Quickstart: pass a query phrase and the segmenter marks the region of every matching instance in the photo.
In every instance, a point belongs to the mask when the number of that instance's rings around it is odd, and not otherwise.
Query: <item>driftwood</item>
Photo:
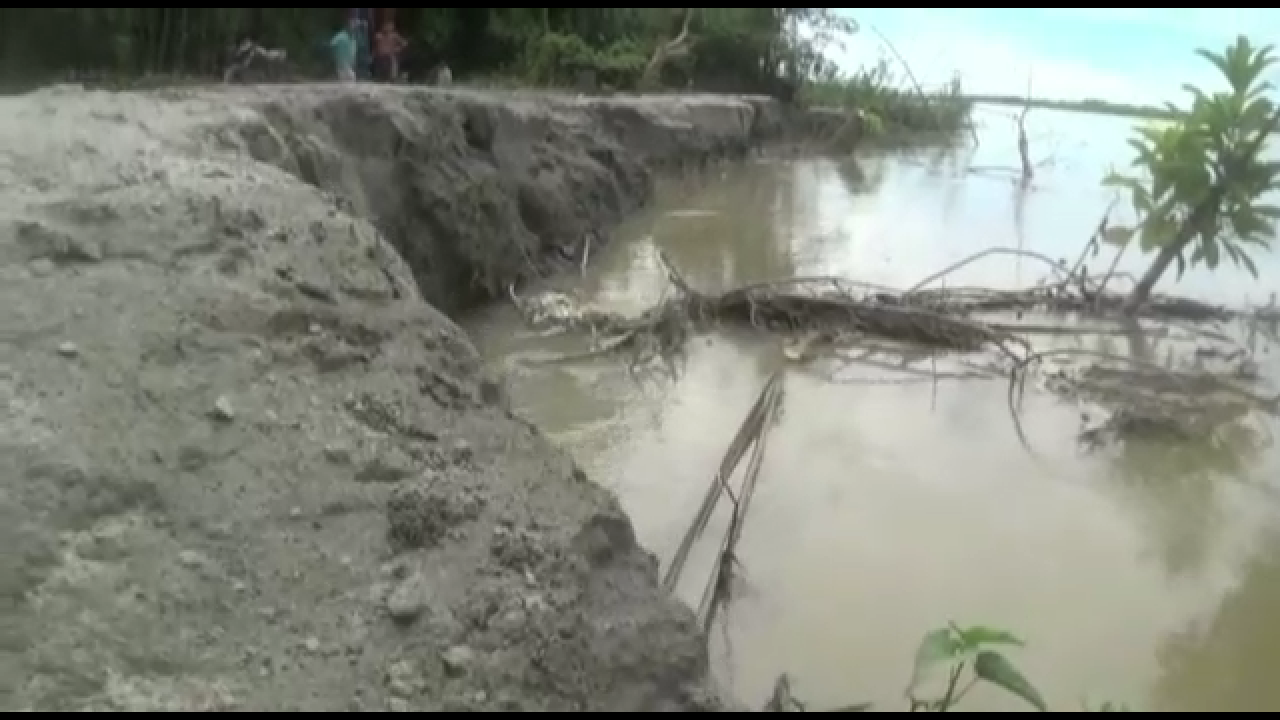
[[[1029,336],[1109,333],[1129,337],[1152,334],[1128,319],[1100,329],[1070,324],[1029,323],[990,319],[993,313],[1079,314],[1097,318],[1120,317],[1126,296],[1104,290],[1113,276],[1091,278],[1084,274],[1083,254],[1073,267],[1034,253],[1006,248],[992,248],[960,261],[916,284],[906,292],[830,277],[793,278],[755,284],[712,295],[692,287],[662,253],[658,256],[676,292],[636,318],[565,306],[542,313],[562,328],[589,332],[596,341],[594,349],[550,360],[556,364],[612,356],[628,357],[632,373],[643,368],[663,368],[675,375],[688,340],[696,335],[728,327],[803,339],[804,350],[791,354],[810,355],[819,345],[841,361],[860,364],[906,376],[891,382],[1008,377],[1010,413],[1016,433],[1030,453],[1035,454],[1023,431],[1018,408],[1029,377],[1054,353],[1032,353]],[[1248,353],[1232,339],[1203,325],[1207,321],[1245,320],[1259,333],[1274,336],[1280,321],[1274,307],[1243,312],[1176,297],[1157,297],[1142,309],[1145,316],[1166,330],[1175,329],[1194,336],[1236,358],[1231,379],[1188,369],[1150,368],[1137,359],[1078,352],[1082,364],[1100,369],[1047,383],[1044,387],[1072,400],[1085,397],[1108,408],[1115,421],[1104,434],[1089,426],[1080,432],[1085,445],[1139,438],[1160,419],[1178,426],[1183,434],[1203,434],[1207,428],[1231,424],[1243,414],[1234,409],[1242,403],[1248,412],[1275,413],[1280,400],[1240,388],[1250,382]],[[960,268],[991,255],[1020,255],[1046,263],[1051,278],[1035,287],[1014,291],[932,287]],[[969,355],[986,351],[991,361],[956,372],[939,372],[935,363],[940,354]],[[846,356],[829,352],[840,346],[862,346],[874,341],[892,341],[898,363],[882,361],[883,352]],[[1138,368],[1144,373],[1120,385],[1126,393],[1104,387],[1103,368],[1113,373]],[[1236,388],[1213,397],[1193,390],[1205,381]],[[1171,379],[1182,390],[1172,394],[1158,379]],[[1206,412],[1187,412],[1188,403],[1212,408]],[[537,313],[515,298],[531,322]],[[1105,217],[1092,242],[1105,231]],[[916,367],[922,359],[930,362],[927,368]],[[559,297],[556,302],[571,306],[572,302]]]

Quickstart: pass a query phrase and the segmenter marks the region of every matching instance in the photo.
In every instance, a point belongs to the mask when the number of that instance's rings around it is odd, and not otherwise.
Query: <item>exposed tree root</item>
[[[636,317],[580,309],[568,297],[549,294],[538,304],[512,296],[529,322],[591,333],[594,349],[545,361],[552,363],[577,362],[609,356],[626,357],[632,372],[657,367],[675,375],[690,337],[723,328],[736,328],[803,339],[783,352],[794,362],[811,361],[819,345],[825,358],[866,365],[904,376],[880,382],[913,382],[1007,376],[1010,413],[1016,433],[1030,454],[1037,457],[1024,431],[1019,410],[1027,379],[1049,357],[1073,356],[1080,366],[1070,373],[1059,372],[1042,385],[1062,397],[1106,407],[1112,416],[1162,418],[1189,433],[1203,433],[1207,425],[1230,423],[1242,414],[1223,404],[1274,414],[1280,401],[1243,389],[1251,381],[1249,353],[1236,341],[1202,323],[1241,320],[1251,323],[1251,332],[1269,338],[1276,334],[1277,314],[1273,307],[1240,312],[1183,298],[1156,298],[1144,307],[1144,316],[1165,334],[1179,330],[1203,340],[1211,351],[1235,362],[1229,377],[1203,370],[1167,368],[1129,357],[1065,350],[1035,352],[1027,337],[1099,334],[1152,336],[1152,329],[1136,325],[1136,321],[1088,327],[1075,323],[1017,323],[978,319],[1000,313],[1074,314],[1109,322],[1119,317],[1124,295],[1105,293],[1105,284],[1115,276],[1092,279],[1084,273],[1084,253],[1073,268],[1040,255],[1007,248],[992,248],[960,261],[916,284],[906,292],[829,277],[794,278],[743,286],[714,296],[693,288],[661,252],[658,257],[676,293]],[[967,265],[993,255],[1023,255],[1047,264],[1052,278],[1032,288],[1016,291],[928,288]],[[958,372],[939,372],[935,362],[940,355],[969,355],[994,350],[1001,364]],[[876,341],[891,341],[898,364],[864,355],[851,357],[833,352],[836,346],[861,345]],[[1095,424],[1081,430],[1081,440],[1095,447],[1101,437]],[[1122,431],[1105,436],[1120,441],[1141,424],[1115,421]]]

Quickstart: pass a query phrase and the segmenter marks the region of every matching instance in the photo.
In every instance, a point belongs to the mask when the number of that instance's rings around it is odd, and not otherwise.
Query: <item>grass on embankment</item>
[[[968,128],[973,102],[962,93],[958,78],[941,90],[928,92],[892,83],[882,66],[852,76],[807,84],[801,91],[801,101],[808,106],[833,108],[858,112],[864,120],[864,139],[875,142],[906,143],[953,138]]]

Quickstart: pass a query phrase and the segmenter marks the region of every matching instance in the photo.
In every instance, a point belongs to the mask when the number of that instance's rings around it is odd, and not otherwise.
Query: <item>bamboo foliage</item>
[[[554,46],[574,48],[569,63],[600,63],[606,71],[635,64],[637,75],[659,44],[674,37],[686,16],[696,18],[686,27],[692,51],[669,73],[683,85],[698,82],[747,91],[769,91],[781,80],[793,81],[798,59],[814,58],[819,51],[793,30],[800,21],[826,28],[842,27],[840,18],[828,9],[710,8],[689,9],[645,8],[399,8],[394,15],[400,30],[410,41],[411,52],[425,65],[444,60],[463,74],[504,75],[528,82],[527,60],[550,40]],[[328,71],[327,41],[342,25],[347,9],[305,8],[194,8],[0,8],[0,79],[11,85],[100,78],[133,78],[158,75],[216,77],[235,41],[247,35],[265,46],[284,49],[303,75]],[[543,81],[562,80],[573,73],[552,69]]]

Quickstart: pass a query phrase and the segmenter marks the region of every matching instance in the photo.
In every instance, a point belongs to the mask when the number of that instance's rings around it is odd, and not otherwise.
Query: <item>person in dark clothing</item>
[[[373,57],[374,75],[377,80],[384,82],[396,82],[399,78],[400,57],[408,44],[396,29],[393,21],[386,20],[374,38]]]

